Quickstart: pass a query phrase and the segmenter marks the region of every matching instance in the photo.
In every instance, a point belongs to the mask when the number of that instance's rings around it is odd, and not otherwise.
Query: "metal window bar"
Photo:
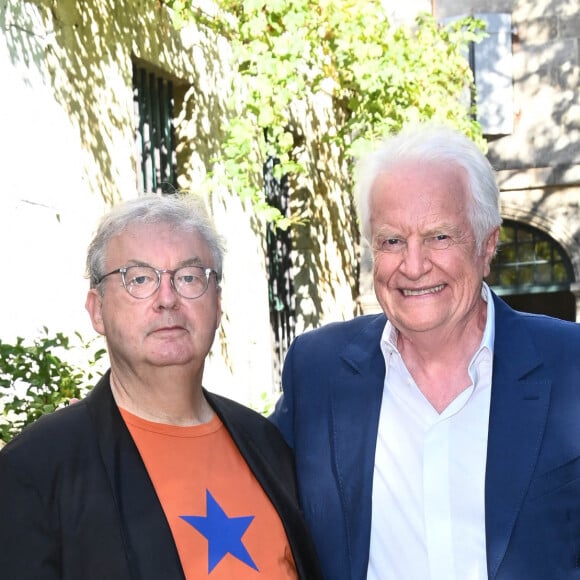
[[[139,158],[139,191],[143,193],[172,193],[177,190],[176,169],[176,153],[174,147],[174,120],[173,116],[174,98],[174,90],[173,83],[141,67],[133,65],[133,82],[134,108],[136,116],[136,137],[137,151]]]
[[[516,292],[567,290],[574,279],[573,268],[569,258],[565,252],[553,239],[534,228],[506,220],[502,228],[505,241],[500,245],[499,252],[492,262],[489,280],[494,289],[509,289]],[[550,243],[549,258],[539,256],[537,249],[543,243]],[[506,252],[508,248],[513,248],[512,259],[506,260],[502,254],[502,247]],[[549,266],[549,281],[541,274],[540,269]],[[533,249],[533,255],[524,258],[525,245]],[[531,280],[526,281],[523,277],[527,270],[531,270]],[[510,279],[509,285],[501,281]]]
[[[292,277],[291,238],[289,230],[282,230],[269,223],[266,233],[267,262],[268,272],[268,290],[270,310],[270,320],[275,344],[274,363],[275,368],[274,377],[276,387],[280,388],[281,371],[285,355],[295,334],[295,323],[294,290]],[[267,202],[272,206],[277,208],[284,216],[288,216],[289,196],[288,176],[284,176],[279,180],[274,177],[274,168],[279,162],[275,159],[270,157],[266,162],[263,169],[265,193]]]

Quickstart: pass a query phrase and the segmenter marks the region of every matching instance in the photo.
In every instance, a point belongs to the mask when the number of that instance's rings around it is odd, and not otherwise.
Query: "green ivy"
[[[14,343],[0,342],[0,408],[2,412],[0,419],[0,439],[6,443],[26,426],[44,414],[51,412],[75,399],[82,397],[91,387],[97,375],[96,365],[106,353],[105,349],[93,350],[93,341],[85,341],[79,333],[75,333],[80,344],[75,345],[63,333],[57,333],[51,336],[47,328],[43,326],[43,334],[27,345],[22,337],[17,337]],[[86,369],[78,367],[60,357],[57,353],[63,353],[75,349],[85,350]]]
[[[466,58],[468,44],[484,37],[484,22],[468,17],[451,24],[441,25],[429,14],[418,14],[414,26],[393,26],[381,0],[216,0],[217,15],[210,15],[182,0],[164,0],[173,11],[176,26],[182,26],[190,19],[207,26],[230,40],[237,72],[230,117],[225,130],[226,137],[221,160],[226,172],[229,189],[253,201],[255,209],[282,228],[291,223],[266,203],[260,169],[270,156],[278,159],[277,176],[304,172],[295,155],[298,129],[292,121],[291,105],[301,101],[311,102],[317,94],[331,97],[336,121],[335,133],[320,138],[335,141],[346,160],[355,158],[372,143],[409,122],[433,119],[450,123],[484,146],[480,127],[473,116],[474,86],[473,77]]]
[[[274,411],[275,405],[281,393],[275,392],[277,393],[266,392],[261,392],[259,396],[259,401],[251,404],[250,407],[257,412],[266,417],[268,417]]]

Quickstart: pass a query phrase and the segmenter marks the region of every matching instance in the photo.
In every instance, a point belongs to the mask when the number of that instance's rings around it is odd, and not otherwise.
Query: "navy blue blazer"
[[[485,490],[487,565],[490,580],[548,580],[580,578],[580,324],[515,311],[494,295],[496,325]],[[387,319],[380,314],[332,324],[299,336],[288,351],[283,374],[284,393],[271,417],[295,452],[300,499],[323,567],[323,575],[329,580],[364,580],[367,571],[370,536],[373,465],[385,368],[379,342]]]
[[[184,580],[184,574],[170,528],[140,455],[113,399],[107,374],[84,400],[40,419],[25,430],[0,451],[0,577],[7,580]],[[238,448],[279,514],[287,534],[300,579],[321,578],[314,549],[298,506],[292,453],[272,424],[253,411],[229,399],[205,392],[207,399],[228,430]]]

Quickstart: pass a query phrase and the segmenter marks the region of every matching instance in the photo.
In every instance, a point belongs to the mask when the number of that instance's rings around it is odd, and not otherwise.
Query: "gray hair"
[[[370,153],[359,162],[355,190],[362,234],[367,241],[371,243],[370,218],[370,195],[373,185],[380,174],[408,161],[446,163],[464,169],[467,175],[468,193],[471,197],[468,207],[468,218],[474,233],[478,251],[482,250],[484,240],[492,230],[501,225],[501,218],[499,206],[499,190],[495,177],[495,173],[486,157],[475,143],[458,131],[447,127],[426,124],[402,131],[398,134],[384,140],[380,147]]]
[[[92,289],[96,287],[105,273],[105,257],[108,245],[112,238],[124,232],[129,226],[136,225],[167,224],[180,231],[197,232],[207,244],[212,255],[218,283],[221,281],[223,260],[225,249],[224,241],[218,233],[209,215],[201,198],[191,195],[151,195],[121,202],[102,218],[95,235],[88,248],[86,264],[86,271]]]

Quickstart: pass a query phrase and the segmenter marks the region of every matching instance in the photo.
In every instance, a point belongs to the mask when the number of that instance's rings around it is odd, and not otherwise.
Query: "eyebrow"
[[[191,266],[207,267],[206,266],[206,264],[198,257],[194,257],[183,261],[179,263],[178,267]]]
[[[452,224],[444,223],[434,227],[432,227],[426,230],[423,235],[428,237],[434,235],[441,233],[450,234],[450,235],[459,236],[462,234],[462,229]]]
[[[193,257],[182,261],[178,263],[175,269],[190,266],[207,267],[203,261],[198,257]],[[149,263],[140,260],[130,259],[126,261],[126,265],[133,266],[143,266],[157,268]]]
[[[383,237],[381,238],[394,238],[401,237],[402,233],[397,231],[393,228],[384,226],[377,230],[373,238]]]
[[[419,232],[420,237],[424,239],[432,237],[441,234],[449,235],[454,238],[463,238],[468,234],[456,225],[448,223],[442,223],[435,226],[426,228],[425,230]],[[372,238],[373,242],[378,239],[386,240],[391,239],[405,239],[409,236],[403,232],[385,227],[378,230]]]

